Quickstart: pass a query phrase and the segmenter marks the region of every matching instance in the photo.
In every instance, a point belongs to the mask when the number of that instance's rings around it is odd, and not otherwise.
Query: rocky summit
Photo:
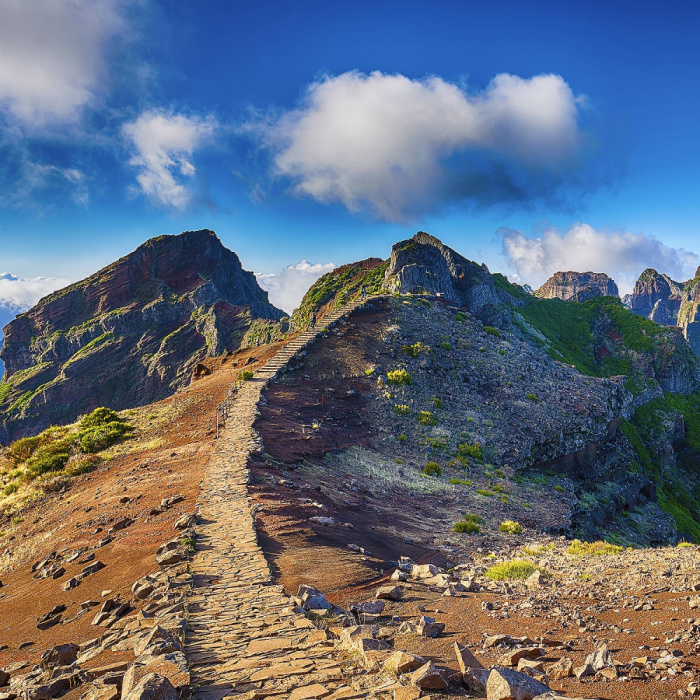
[[[103,404],[119,409],[148,403],[162,398],[188,383],[197,364],[203,359],[239,348],[255,321],[278,321],[284,313],[272,306],[252,273],[244,271],[236,254],[226,249],[212,231],[204,230],[151,239],[130,254],[84,280],[48,296],[4,327],[5,338],[0,355],[5,365],[5,375],[0,387],[0,441],[4,443],[56,423],[64,423]]]
[[[395,245],[386,259],[370,258],[339,267],[315,281],[289,320],[270,304],[254,279],[209,231],[156,238],[90,278],[49,297],[7,327],[3,389],[5,428],[25,437],[5,439],[0,464],[0,700],[181,700],[263,699],[400,700],[473,698],[535,700],[610,698],[659,700],[700,695],[700,578],[697,572],[700,537],[700,361],[681,325],[698,285],[679,285],[656,273],[638,285],[632,311],[618,298],[612,280],[562,272],[548,299],[510,281],[422,232]],[[680,300],[674,323],[659,323],[659,301]]]
[[[584,272],[557,272],[538,289],[533,293],[538,297],[548,299],[561,299],[567,301],[575,301],[582,302],[597,296],[606,296],[619,297],[619,291],[615,282],[604,273]]]
[[[650,267],[642,273],[637,281],[633,292],[628,301],[629,308],[635,313],[646,317],[660,324],[680,327],[684,335],[696,353],[700,354],[700,267],[697,271],[693,279],[683,283],[675,282],[667,275],[661,274]]]

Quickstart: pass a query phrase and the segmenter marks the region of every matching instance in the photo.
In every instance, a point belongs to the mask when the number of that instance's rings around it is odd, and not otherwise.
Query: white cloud
[[[444,203],[470,201],[485,204],[550,196],[575,168],[584,137],[577,123],[582,102],[559,75],[539,75],[528,79],[506,74],[498,75],[478,94],[434,76],[421,80],[375,72],[369,75],[354,71],[310,84],[299,107],[272,119],[248,124],[247,129],[273,151],[274,175],[292,179],[295,194],[309,196],[323,203],[339,202],[353,212],[367,208],[377,217],[397,222]]]
[[[515,271],[517,281],[538,287],[557,271],[605,272],[616,281],[622,295],[631,292],[639,275],[644,269],[652,267],[676,280],[683,281],[693,277],[700,262],[700,256],[684,249],[671,247],[658,240],[642,234],[597,230],[585,223],[576,223],[565,231],[549,228],[536,237],[525,236],[521,231],[501,229],[504,256]]]
[[[271,303],[289,313],[298,307],[304,295],[315,281],[323,275],[335,269],[336,265],[332,263],[311,263],[302,259],[299,263],[285,267],[281,272],[268,274],[256,273],[256,277],[261,287],[268,292]]]
[[[125,124],[122,128],[123,135],[136,152],[128,163],[139,170],[137,178],[141,191],[156,203],[181,210],[190,203],[193,195],[186,181],[192,178],[196,171],[192,158],[194,152],[211,139],[218,126],[215,119],[210,116],[203,118],[168,113],[154,110],[143,113],[135,121]]]
[[[62,288],[70,284],[71,280],[65,278],[51,277],[21,278],[10,273],[2,272],[0,276],[0,309],[7,309],[16,313],[25,311],[33,306],[43,297],[58,289]]]
[[[122,13],[124,0],[0,0],[0,106],[25,125],[40,126],[50,122],[75,120],[83,107],[92,101],[100,89],[105,72],[106,54],[110,40],[126,28]]]

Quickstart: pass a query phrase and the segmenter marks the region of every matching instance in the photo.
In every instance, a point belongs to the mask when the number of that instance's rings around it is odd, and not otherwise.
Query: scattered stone
[[[168,679],[155,673],[150,673],[142,678],[139,682],[127,695],[123,696],[123,700],[178,700],[178,695],[176,690]]]
[[[376,598],[389,600],[396,601],[400,600],[403,596],[403,589],[398,586],[386,586],[378,589],[376,593]]]
[[[520,673],[509,668],[495,667],[490,672],[486,686],[487,700],[532,700],[538,696],[548,692],[549,688],[539,681],[523,673]]]
[[[447,683],[442,676],[439,670],[434,666],[432,662],[428,662],[415,671],[410,676],[410,682],[414,685],[422,689],[439,690],[443,690],[448,687]]]
[[[384,664],[384,669],[398,676],[404,674],[414,671],[426,663],[424,658],[401,651],[396,651],[388,657]]]
[[[550,679],[559,680],[573,676],[573,661],[567,657],[563,657],[548,667],[547,673]]]
[[[69,643],[56,646],[45,651],[41,657],[41,666],[45,669],[50,669],[59,666],[66,666],[71,664],[76,660],[80,647],[75,644]]]
[[[138,580],[132,585],[131,591],[138,599],[143,600],[153,593],[154,589],[154,585],[148,576]]]
[[[467,647],[456,641],[454,645],[456,655],[460,670],[464,674],[469,669],[484,669],[484,667],[481,663]]]
[[[422,579],[431,578],[437,575],[441,571],[435,565],[431,564],[427,564],[423,565],[413,565],[410,570],[410,574],[412,578],[417,579]]]
[[[185,514],[178,519],[174,524],[174,528],[181,530],[192,528],[196,525],[197,521],[196,515],[192,514]]]
[[[445,630],[445,624],[436,622],[434,618],[427,616],[422,616],[419,620],[416,629],[418,635],[426,637],[437,637]]]

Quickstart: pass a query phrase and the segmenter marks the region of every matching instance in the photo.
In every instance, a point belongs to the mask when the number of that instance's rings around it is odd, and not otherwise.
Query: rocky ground
[[[558,396],[556,385],[572,373],[527,347],[525,372],[511,356],[517,340],[494,332],[466,314],[435,301],[429,317],[424,300],[383,298],[344,321],[290,362],[292,370],[271,381],[259,403],[251,382],[225,440],[214,441],[212,412],[242,367],[260,367],[276,348],[238,353],[174,397],[129,414],[137,431],[100,470],[74,480],[63,494],[49,494],[3,525],[0,613],[0,700],[46,700],[59,695],[102,700],[159,698],[169,700],[192,691],[200,700],[283,698],[411,700],[421,697],[568,698],[667,698],[696,695],[700,594],[696,547],[588,549],[554,533],[568,529],[576,506],[576,478],[520,471],[540,444],[552,459],[572,444],[586,449],[585,429],[604,443],[619,390],[617,382],[573,376],[570,395]],[[411,376],[411,383],[391,383],[391,372],[401,368]],[[496,410],[499,400],[511,419],[504,427]],[[471,533],[452,530],[458,521],[473,524]],[[465,373],[455,385],[455,367]]]

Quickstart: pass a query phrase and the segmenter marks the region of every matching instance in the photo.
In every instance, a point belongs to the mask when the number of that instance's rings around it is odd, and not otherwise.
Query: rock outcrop
[[[207,356],[216,356],[239,347],[244,335],[255,319],[279,320],[284,313],[270,304],[252,273],[243,270],[236,254],[226,249],[212,231],[202,230],[151,239],[130,254],[84,280],[52,294],[5,326],[5,341],[0,352],[6,371],[0,390],[0,442],[5,444],[29,431],[35,433],[53,424],[64,424],[102,404],[121,409],[160,400],[188,382],[197,363]]]
[[[555,273],[545,284],[535,291],[535,295],[541,298],[551,299],[556,298],[568,301],[582,302],[597,296],[610,296],[619,297],[619,291],[617,285],[607,274],[590,272],[584,273],[569,271]]]
[[[467,309],[480,318],[487,318],[501,313],[503,305],[493,278],[486,265],[480,265],[463,257],[434,237],[421,231],[411,239],[402,241],[394,245],[388,267],[386,271],[383,286],[387,291],[408,294],[421,294],[442,297]]]
[[[700,267],[693,279],[684,283],[675,282],[667,275],[660,273],[650,267],[642,273],[637,281],[629,302],[629,307],[633,312],[663,325],[679,326],[696,354],[700,354],[700,316],[698,309],[700,302]]]
[[[680,307],[683,290],[683,284],[675,282],[667,275],[661,274],[654,269],[650,268],[642,273],[636,283],[630,301],[630,309],[635,313],[648,318],[664,325],[675,325]]]

